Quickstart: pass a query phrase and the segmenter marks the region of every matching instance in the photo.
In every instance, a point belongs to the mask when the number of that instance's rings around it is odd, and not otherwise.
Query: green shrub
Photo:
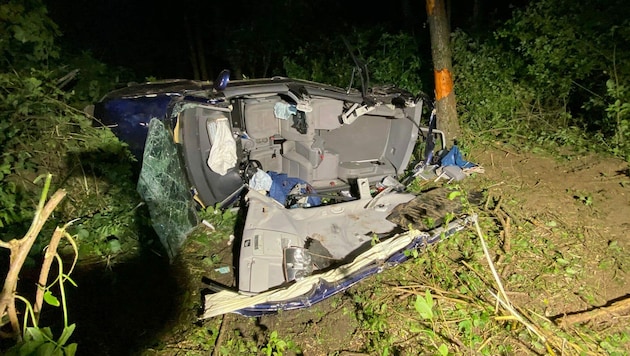
[[[378,28],[369,31],[365,30],[357,30],[348,37],[348,41],[359,55],[360,59],[366,62],[368,69],[371,84],[393,84],[413,93],[417,93],[424,90],[422,76],[422,65],[421,54],[416,39],[412,36],[403,33],[393,34],[387,33]],[[301,78],[343,87],[347,87],[350,83],[355,65],[348,50],[340,37],[334,40],[328,41],[306,43],[292,54],[284,58],[284,68],[289,77]],[[355,74],[354,87],[359,87],[360,81],[358,74]]]
[[[513,17],[487,38],[473,38],[460,31],[455,33],[453,39],[457,97],[462,118],[476,134],[491,133],[496,137],[505,134],[510,137],[522,137],[541,145],[550,142],[581,148],[604,150],[627,159],[630,155],[628,146],[629,102],[627,87],[630,79],[630,51],[623,44],[630,40],[629,22],[623,14],[630,10],[628,3],[616,0],[594,3],[587,0],[541,0],[530,3],[526,8],[515,11]]]
[[[113,236],[137,239],[135,206],[139,203],[132,174],[132,159],[126,147],[108,129],[93,128],[91,118],[76,106],[94,101],[121,79],[124,72],[118,69],[112,70],[97,61],[88,53],[67,61],[54,41],[59,34],[57,27],[47,16],[46,8],[39,0],[26,1],[11,1],[0,6],[0,53],[3,57],[0,67],[0,139],[0,230],[4,241],[23,234],[28,226],[36,202],[31,198],[38,195],[40,187],[31,182],[41,174],[51,172],[59,178],[54,187],[67,189],[69,198],[60,207],[50,226],[76,218],[73,233],[79,233],[79,241],[108,245],[108,240]],[[70,86],[65,74],[74,72],[66,63],[76,64],[79,71],[87,69],[81,79],[70,76],[69,81],[77,85],[75,91],[69,91]]]

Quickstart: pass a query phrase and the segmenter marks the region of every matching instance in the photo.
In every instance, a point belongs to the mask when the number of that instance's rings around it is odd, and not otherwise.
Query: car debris
[[[127,143],[141,165],[137,189],[149,208],[153,225],[170,258],[174,259],[189,232],[200,223],[197,212],[207,206],[219,209],[238,208],[245,221],[230,241],[236,261],[235,266],[221,266],[219,274],[232,274],[236,282],[233,288],[211,283],[212,293],[205,295],[203,319],[230,312],[253,316],[277,311],[306,307],[342,291],[367,277],[409,259],[408,251],[426,247],[463,229],[474,219],[443,200],[445,190],[418,195],[407,192],[403,177],[446,177],[460,181],[459,172],[433,163],[435,154],[447,152],[444,134],[431,125],[423,126],[422,117],[429,110],[427,97],[390,87],[350,90],[313,82],[281,77],[262,79],[229,81],[229,72],[223,72],[215,82],[176,80],[134,85],[109,93],[94,106],[94,116]],[[417,141],[427,142],[424,160],[409,170]],[[425,218],[440,222],[434,226],[421,225]],[[445,216],[454,212],[460,213],[453,221],[446,221]]]

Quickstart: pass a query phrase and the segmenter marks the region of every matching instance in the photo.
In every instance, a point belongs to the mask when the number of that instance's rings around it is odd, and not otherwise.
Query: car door
[[[233,136],[231,112],[228,108],[212,105],[184,101],[176,105],[173,111],[175,141],[180,144],[183,162],[191,186],[191,190],[194,198],[202,207],[218,205],[222,207],[228,205],[234,201],[245,186],[240,173],[241,155],[239,138]]]

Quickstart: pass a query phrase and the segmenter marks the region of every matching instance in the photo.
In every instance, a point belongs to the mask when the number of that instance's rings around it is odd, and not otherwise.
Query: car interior
[[[262,97],[233,100],[234,113],[240,113],[245,135],[241,140],[250,160],[259,161],[265,171],[283,172],[290,176],[299,178],[307,182],[317,189],[325,189],[347,185],[349,180],[359,178],[367,178],[372,182],[380,181],[384,176],[399,174],[404,170],[403,163],[408,160],[418,134],[416,126],[411,120],[405,120],[403,110],[383,105],[360,117],[350,124],[342,124],[340,119],[347,110],[349,105],[341,100],[328,98],[312,98],[307,109],[287,119],[278,118],[274,113],[274,107],[279,104],[291,104],[279,95],[271,95]],[[304,115],[302,132],[297,131],[295,122],[300,114]],[[239,120],[234,117],[233,122]]]
[[[181,132],[186,166],[200,202],[227,201],[235,197],[248,183],[243,174],[251,167],[265,171],[282,173],[306,182],[322,199],[322,205],[299,209],[291,209],[261,192],[252,190],[247,193],[247,213],[240,243],[237,283],[240,292],[255,294],[290,282],[301,277],[342,264],[370,246],[374,238],[384,238],[395,235],[397,226],[386,218],[397,205],[410,201],[415,196],[400,192],[377,194],[376,185],[386,177],[404,174],[420,131],[419,125],[422,103],[405,108],[382,104],[367,108],[335,98],[313,97],[306,103],[298,103],[283,95],[274,93],[231,98],[229,111],[209,106],[193,105],[179,112],[177,135]],[[215,173],[206,163],[212,148],[214,123],[227,117],[235,140],[238,162],[224,174]]]

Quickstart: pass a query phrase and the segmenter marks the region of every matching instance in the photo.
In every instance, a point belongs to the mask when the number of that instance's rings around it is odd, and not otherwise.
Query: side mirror
[[[213,88],[218,91],[223,91],[227,86],[229,82],[230,78],[230,71],[226,69],[222,70],[213,84]]]

